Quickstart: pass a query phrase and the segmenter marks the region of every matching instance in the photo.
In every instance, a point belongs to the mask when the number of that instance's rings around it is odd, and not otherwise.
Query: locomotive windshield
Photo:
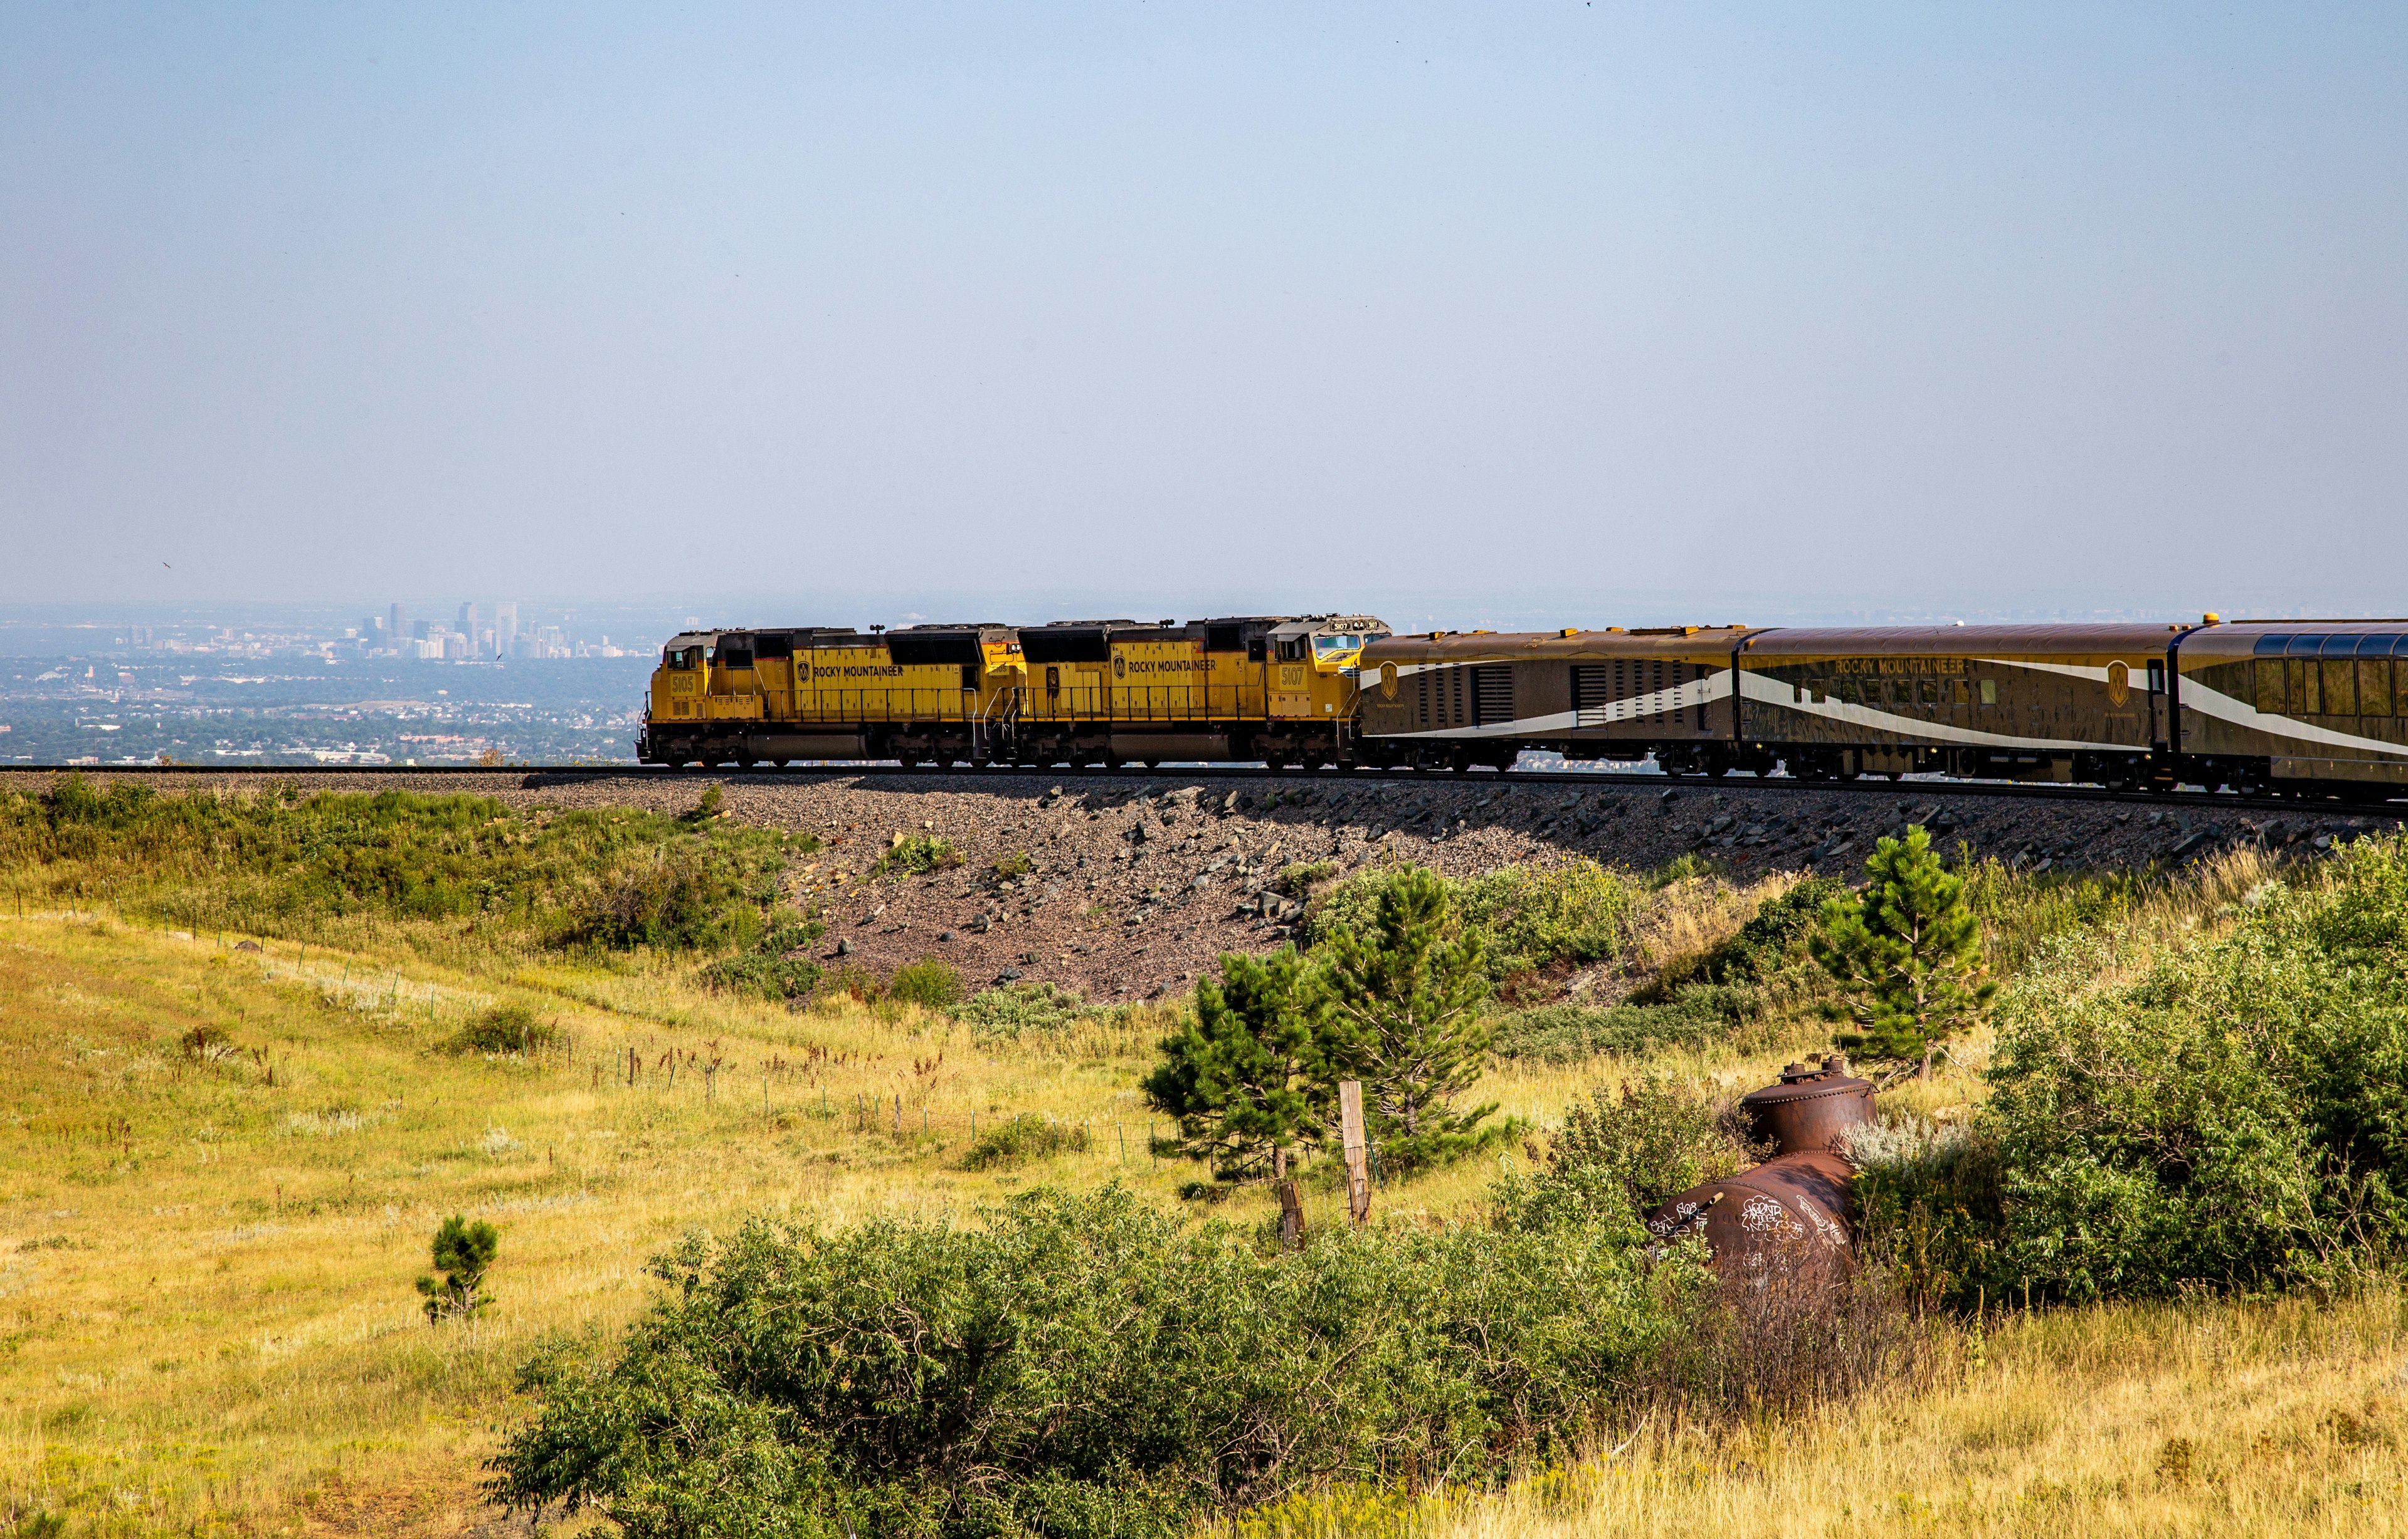
[[[1316,658],[1324,662],[1347,661],[1369,643],[1388,638],[1385,631],[1332,635],[1317,636],[1312,640]]]

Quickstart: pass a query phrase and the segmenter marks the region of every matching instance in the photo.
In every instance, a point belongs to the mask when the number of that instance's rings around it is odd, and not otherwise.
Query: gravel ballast
[[[949,961],[973,988],[1023,979],[1061,984],[1101,1003],[1180,990],[1226,950],[1269,950],[1290,936],[1297,905],[1278,880],[1289,865],[1326,865],[1337,876],[1392,859],[1459,876],[1517,862],[1543,866],[1579,859],[1644,869],[1693,853],[1742,880],[1784,869],[1856,878],[1877,838],[1921,820],[1948,850],[1960,845],[2035,871],[2177,864],[2242,842],[2319,847],[2355,832],[2397,826],[2399,817],[2319,809],[2266,813],[1984,797],[1910,781],[1888,792],[1749,791],[1731,781],[1598,787],[1479,777],[1399,779],[1109,777],[977,775],[863,776],[843,773],[699,777],[417,776],[404,770],[304,789],[476,792],[518,807],[627,805],[682,814],[715,782],[727,817],[820,836],[826,848],[796,862],[789,878],[796,901],[821,909],[828,924],[819,955],[880,976],[926,955]],[[873,875],[877,861],[898,835],[946,840],[962,863],[923,876]],[[253,777],[142,775],[154,789],[263,790],[280,777],[265,770]],[[51,775],[0,771],[0,787],[38,793]]]

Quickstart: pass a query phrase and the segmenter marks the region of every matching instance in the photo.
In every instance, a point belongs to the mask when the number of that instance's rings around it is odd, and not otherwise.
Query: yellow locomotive
[[[1390,634],[1387,625],[1369,615],[1238,618],[1176,623],[1115,620],[1037,625],[938,624],[861,632],[828,628],[689,632],[669,640],[654,675],[638,752],[643,762],[753,765],[804,760],[895,760],[904,764],[995,763],[1094,765],[1201,760],[1260,760],[1274,767],[1356,763],[1356,666],[1363,648]]]

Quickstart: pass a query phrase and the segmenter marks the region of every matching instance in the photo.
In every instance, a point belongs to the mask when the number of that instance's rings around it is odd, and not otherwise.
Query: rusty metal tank
[[[1873,1120],[1874,1088],[1870,1082],[1851,1076],[1845,1055],[1833,1053],[1819,1063],[1792,1063],[1784,1069],[1779,1083],[1752,1092],[1739,1103],[1756,1141],[1772,1143],[1774,1156],[1831,1151],[1842,1147],[1846,1133]]]
[[[1652,1235],[1666,1243],[1695,1236],[1703,1238],[1717,1267],[1736,1262],[1745,1267],[1846,1265],[1851,1259],[1850,1194],[1853,1168],[1842,1150],[1845,1133],[1872,1120],[1874,1086],[1849,1075],[1845,1057],[1834,1054],[1819,1064],[1791,1064],[1778,1084],[1752,1093],[1741,1101],[1756,1137],[1774,1144],[1773,1157],[1744,1172],[1695,1187],[1666,1201],[1646,1220]]]

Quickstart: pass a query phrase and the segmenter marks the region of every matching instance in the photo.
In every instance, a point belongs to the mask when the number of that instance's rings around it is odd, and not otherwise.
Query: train
[[[667,642],[652,678],[638,749],[644,762],[737,766],[835,761],[1079,767],[1196,762],[1464,772],[1509,769],[1532,750],[1576,762],[1649,762],[1671,776],[1775,775],[1812,780],[1916,776],[2381,801],[2408,792],[2408,620],[2225,620],[2211,612],[2194,623],[1965,624],[1838,628],[1715,626],[1398,633],[1372,615],[1255,616],[1181,622],[1113,620],[685,632]]]

